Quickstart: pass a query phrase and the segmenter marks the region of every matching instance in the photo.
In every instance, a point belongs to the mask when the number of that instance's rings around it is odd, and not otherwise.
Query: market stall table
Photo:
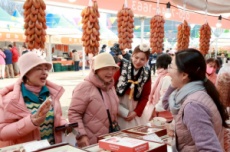
[[[99,146],[98,144],[93,144],[95,145],[91,145],[87,147],[83,148],[85,150],[91,152],[104,152]],[[168,145],[167,146],[167,152],[172,152],[172,147]],[[151,144],[150,147],[151,149]],[[107,152],[106,150],[105,152]]]
[[[170,146],[172,139],[172,137],[169,137],[167,134],[167,130],[163,128],[159,128],[153,127],[149,124],[146,125],[138,126],[131,128],[125,129],[118,132],[111,133],[103,135],[98,137],[98,141],[100,142],[100,140],[104,139],[108,139],[113,137],[124,138],[130,138],[137,139],[141,140],[146,141],[149,143],[149,148],[148,152],[172,152],[172,147]],[[102,150],[99,146],[99,144],[94,144],[96,145],[93,145],[83,148],[84,150],[98,152],[103,152],[103,148]]]

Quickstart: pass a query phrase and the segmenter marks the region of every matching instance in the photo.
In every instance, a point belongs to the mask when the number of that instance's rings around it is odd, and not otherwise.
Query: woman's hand
[[[39,117],[38,114],[33,114],[32,116],[31,114],[31,119],[32,123],[36,126],[40,126],[45,120],[46,119],[46,115],[42,116]]]
[[[129,112],[128,116],[124,119],[127,121],[130,121],[134,119],[137,115],[135,111],[131,111],[133,112]]]
[[[65,124],[66,128],[64,132],[64,133],[68,134],[72,132],[73,131],[73,127],[69,126],[69,124]]]
[[[78,140],[77,138],[77,144],[79,148],[80,148],[84,147],[89,146],[89,140],[87,136],[85,135],[81,136]]]

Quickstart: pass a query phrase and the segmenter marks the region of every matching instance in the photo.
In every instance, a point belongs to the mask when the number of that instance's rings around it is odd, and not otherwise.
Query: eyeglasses
[[[172,69],[179,70],[177,68],[173,68],[171,63],[170,65],[169,63],[168,68],[168,69]]]

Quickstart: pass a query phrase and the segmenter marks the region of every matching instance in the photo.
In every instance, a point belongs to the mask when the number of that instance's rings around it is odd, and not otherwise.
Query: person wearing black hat
[[[101,50],[99,53],[103,53],[106,52],[106,47],[107,47],[104,43]]]

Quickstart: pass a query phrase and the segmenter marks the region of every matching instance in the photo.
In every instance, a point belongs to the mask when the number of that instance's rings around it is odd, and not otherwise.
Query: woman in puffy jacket
[[[3,147],[27,142],[46,139],[48,140],[50,144],[58,143],[62,142],[61,132],[55,132],[55,127],[67,124],[67,121],[62,117],[61,106],[59,100],[64,91],[62,87],[55,84],[47,80],[48,75],[48,71],[51,69],[52,65],[40,57],[36,53],[28,52],[20,57],[18,63],[20,71],[21,76],[15,83],[4,88],[0,92],[0,147]],[[53,100],[45,101],[49,96]]]
[[[117,120],[118,104],[118,98],[115,91],[114,87],[114,83],[113,76],[117,69],[118,69],[118,65],[116,65],[114,60],[112,56],[108,53],[101,53],[95,56],[90,74],[85,78],[83,82],[77,85],[73,92],[72,99],[69,110],[68,115],[70,122],[78,122],[79,125],[78,128],[80,135],[77,136],[77,146],[82,147],[97,143],[97,137],[104,134],[109,133],[109,128],[110,124],[108,119],[107,110],[108,108],[113,122]]]

